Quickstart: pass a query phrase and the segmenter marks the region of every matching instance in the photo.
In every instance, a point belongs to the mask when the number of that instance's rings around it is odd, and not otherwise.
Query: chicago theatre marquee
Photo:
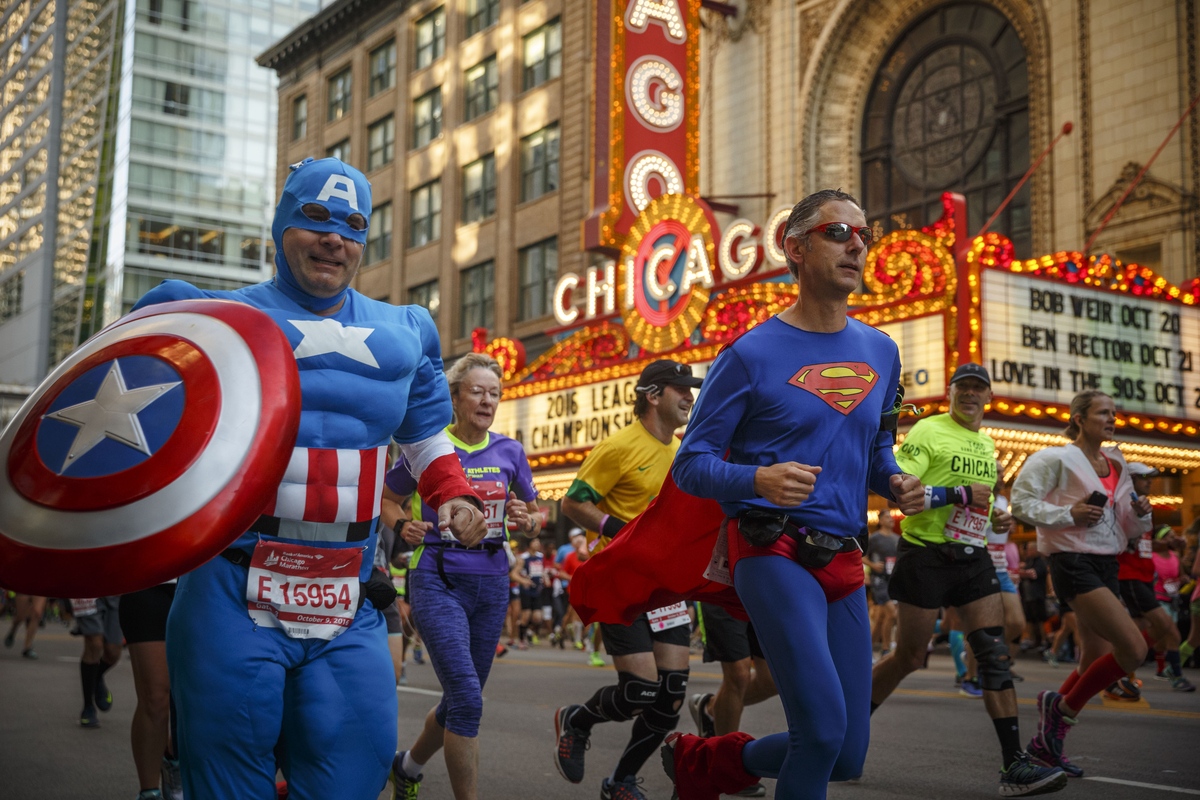
[[[589,164],[591,212],[579,232],[591,266],[559,275],[552,302],[556,324],[550,349],[528,360],[518,339],[477,337],[475,348],[495,354],[505,369],[505,394],[494,428],[523,442],[545,496],[560,498],[589,450],[611,432],[632,423],[635,378],[649,360],[670,356],[702,373],[728,341],[791,304],[797,291],[786,272],[778,234],[794,200],[823,184],[859,188],[879,234],[868,255],[862,293],[851,296],[851,316],[887,332],[900,346],[906,399],[929,413],[944,411],[948,377],[961,362],[982,362],[993,376],[994,398],[984,423],[1010,480],[1031,452],[1060,442],[1071,396],[1088,387],[1107,391],[1119,405],[1118,440],[1128,459],[1155,465],[1165,474],[1155,486],[1156,519],[1187,525],[1200,504],[1200,280],[1171,273],[1172,238],[1144,266],[1096,251],[1089,255],[1050,244],[1071,226],[1038,221],[1064,218],[1072,207],[1041,171],[984,234],[982,223],[1051,138],[1043,90],[1053,82],[1030,53],[1037,38],[1005,16],[1006,3],[917,3],[908,12],[889,11],[891,27],[874,51],[856,56],[875,63],[859,81],[861,128],[838,153],[858,160],[844,175],[815,156],[814,143],[787,138],[824,135],[809,106],[832,91],[817,86],[835,29],[877,3],[800,3],[829,11],[813,31],[792,31],[800,46],[814,48],[799,82],[800,116],[778,103],[780,82],[768,72],[744,84],[744,98],[722,69],[737,70],[739,47],[778,48],[793,4],[729,3],[730,20],[706,10],[703,53],[699,0],[595,0],[595,25],[595,60]],[[994,80],[979,52],[963,37],[939,39],[955,10],[975,12],[974,27],[990,28],[996,57],[1022,60]],[[920,98],[952,84],[958,93],[956,128],[936,143]],[[789,128],[782,141],[763,140],[772,123],[738,116],[752,108]],[[1065,184],[1077,148],[1055,164],[1054,180]],[[1155,219],[1135,210],[1117,223]],[[840,148],[840,134],[820,140],[820,147]],[[987,108],[1007,108],[1003,120]],[[730,35],[735,19],[747,27]],[[1081,213],[1078,225],[1096,226]]]

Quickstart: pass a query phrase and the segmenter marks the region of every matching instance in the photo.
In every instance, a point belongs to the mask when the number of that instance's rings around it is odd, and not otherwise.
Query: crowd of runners
[[[308,333],[287,329],[297,315],[413,338],[397,363],[334,343],[297,359],[305,375],[299,449],[370,455],[392,446],[355,518],[316,519],[284,496],[224,553],[176,580],[122,596],[57,600],[7,594],[7,646],[34,660],[37,631],[49,619],[63,619],[80,638],[81,727],[95,729],[115,702],[136,703],[130,739],[141,799],[229,797],[374,798],[389,781],[395,797],[416,800],[426,769],[445,769],[456,800],[478,797],[484,687],[496,658],[533,647],[560,648],[613,675],[610,684],[563,700],[553,716],[553,760],[565,781],[595,780],[602,800],[644,799],[639,777],[650,761],[666,770],[681,800],[765,795],[764,779],[775,780],[777,798],[824,798],[827,784],[861,777],[874,713],[889,714],[887,698],[944,643],[955,658],[957,691],[980,702],[994,724],[1000,760],[980,758],[980,779],[997,766],[1002,797],[1058,792],[1084,771],[1069,758],[1068,736],[1092,697],[1137,702],[1143,673],[1185,693],[1195,691],[1184,672],[1200,642],[1197,531],[1153,524],[1149,493],[1158,472],[1114,448],[1116,406],[1104,392],[1085,391],[1072,401],[1065,445],[1034,453],[1015,476],[1007,473],[982,425],[992,389],[986,368],[964,363],[950,379],[947,413],[923,417],[901,437],[900,355],[891,339],[847,316],[847,296],[857,289],[872,234],[857,200],[841,192],[821,191],[796,204],[786,226],[784,249],[800,292],[794,305],[733,342],[700,380],[686,363],[653,361],[637,376],[634,420],[595,447],[580,466],[552,530],[521,443],[491,430],[502,395],[502,367],[488,355],[468,354],[443,371],[435,328],[424,310],[374,303],[349,289],[369,226],[370,187],[358,171],[327,158],[294,166],[276,216],[277,279],[238,292],[204,292],[175,281],[152,291],[139,306],[181,298],[228,297],[263,308],[299,343]],[[271,556],[287,549],[310,555],[332,550],[353,557],[357,576],[323,588],[351,598],[322,624],[300,629],[285,612],[297,599],[260,593],[273,577]],[[395,742],[395,687],[427,659],[443,690],[414,740]],[[585,758],[595,725],[628,723],[629,741],[614,765]],[[756,738],[739,729],[745,706],[781,702],[789,730]],[[1022,653],[1064,668],[1061,686],[1026,692],[1014,666]],[[722,668],[716,692],[688,691],[689,667],[696,654]],[[137,697],[113,698],[104,677],[128,651]],[[1037,729],[1018,730],[1017,696],[1037,695]],[[710,566],[702,574],[678,576],[685,541]],[[396,410],[361,400],[392,387],[408,400]],[[646,587],[607,579],[635,563]],[[659,578],[672,603],[648,605]],[[817,389],[833,379],[843,387],[834,400]],[[868,513],[867,490],[883,499]],[[327,480],[311,472],[292,482]]]

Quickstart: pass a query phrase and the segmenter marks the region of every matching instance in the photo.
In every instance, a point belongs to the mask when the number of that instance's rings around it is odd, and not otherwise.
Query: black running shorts
[[[613,657],[653,651],[653,643],[658,642],[688,647],[690,643],[690,625],[681,625],[662,631],[652,631],[645,613],[628,626],[605,623],[599,623],[606,652]]]
[[[1104,555],[1080,553],[1054,553],[1049,556],[1050,574],[1057,597],[1069,603],[1077,596],[1101,588],[1107,588],[1120,598],[1120,588],[1118,578],[1119,566],[1115,555]]]
[[[1156,609],[1161,608],[1156,596],[1153,583],[1139,580],[1119,580],[1120,597],[1133,618],[1139,618]]]
[[[763,658],[763,654],[751,623],[737,619],[719,605],[708,603],[700,603],[696,605],[700,616],[702,636],[704,644],[703,659],[705,663],[713,662],[730,663],[752,657]]]
[[[120,599],[119,612],[120,627],[128,644],[140,643],[165,641],[167,620],[175,594],[177,583],[165,583],[140,591],[124,595]]]
[[[887,588],[890,599],[925,609],[936,609],[944,607],[959,607],[1001,591],[995,568],[986,547],[974,547],[955,544],[917,545],[903,538],[898,546],[897,559]]]

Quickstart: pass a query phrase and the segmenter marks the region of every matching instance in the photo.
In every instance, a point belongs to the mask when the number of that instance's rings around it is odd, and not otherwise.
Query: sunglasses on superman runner
[[[864,246],[868,247],[872,244],[874,236],[873,231],[870,227],[854,227],[844,222],[830,222],[812,227],[811,231],[820,231],[829,239],[838,243],[843,243],[849,240],[852,233],[857,233]]]

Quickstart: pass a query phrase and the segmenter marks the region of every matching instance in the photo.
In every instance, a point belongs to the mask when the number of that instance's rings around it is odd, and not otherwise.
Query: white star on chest
[[[294,351],[294,356],[297,360],[332,353],[338,353],[350,359],[378,369],[379,364],[365,341],[374,332],[374,328],[344,326],[336,320],[325,319],[321,320],[287,320],[304,335]]]
[[[60,470],[60,475],[76,460],[84,455],[106,438],[110,438],[149,456],[150,450],[137,414],[180,382],[175,382],[128,389],[118,362],[114,360],[97,393],[93,399],[45,415],[45,417],[73,425],[79,428]]]

